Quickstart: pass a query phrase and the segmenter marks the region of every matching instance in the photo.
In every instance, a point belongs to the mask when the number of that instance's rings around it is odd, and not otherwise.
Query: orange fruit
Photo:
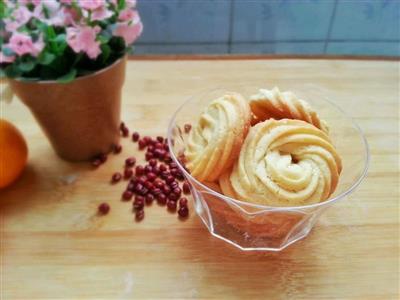
[[[0,119],[0,189],[5,187],[9,185],[15,181],[21,174],[27,162],[28,150],[26,142],[22,134],[16,127],[6,120]]]

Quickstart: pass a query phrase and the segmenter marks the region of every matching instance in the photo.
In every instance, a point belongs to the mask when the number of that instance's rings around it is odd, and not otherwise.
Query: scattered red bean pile
[[[115,184],[121,181],[122,179],[129,180],[125,190],[122,194],[122,201],[129,201],[133,199],[133,209],[136,221],[141,221],[144,217],[144,209],[146,205],[151,205],[155,200],[160,205],[165,205],[170,212],[177,212],[180,218],[185,218],[189,215],[188,200],[181,194],[191,194],[190,185],[185,180],[183,175],[176,164],[172,160],[166,138],[159,136],[153,138],[146,136],[141,138],[139,132],[132,132],[132,142],[137,142],[139,150],[145,151],[145,159],[147,163],[140,166],[134,156],[126,158],[123,172],[117,172],[112,175],[110,183]],[[92,165],[97,167],[104,163],[107,159],[107,155],[101,154],[93,158]],[[102,203],[98,208],[99,213],[104,215],[109,212],[110,208],[107,203]],[[120,128],[121,135],[125,137],[129,137],[129,130],[122,121]],[[122,150],[122,145],[116,145],[113,149],[114,154],[119,154]],[[191,129],[191,124],[186,124],[184,129],[187,134]]]

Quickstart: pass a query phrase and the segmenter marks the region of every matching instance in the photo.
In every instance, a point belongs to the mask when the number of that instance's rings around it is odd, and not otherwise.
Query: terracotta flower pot
[[[45,81],[33,82],[17,80],[9,80],[10,85],[14,92],[29,108],[47,136],[58,155],[64,159],[71,161],[78,161],[87,160],[100,153],[108,153],[114,144],[118,143],[119,139],[121,92],[125,76],[126,57],[123,57],[110,66],[95,73],[78,78],[68,83],[58,83],[54,81]]]

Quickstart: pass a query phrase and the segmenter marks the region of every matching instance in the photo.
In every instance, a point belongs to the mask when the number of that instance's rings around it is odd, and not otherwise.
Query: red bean
[[[135,201],[134,199],[133,205],[134,209],[138,210],[142,210],[144,208],[144,204],[145,198],[142,196],[139,195],[135,196]]]
[[[144,184],[144,185],[147,189],[152,190],[154,187],[153,183],[149,181],[146,181]]]
[[[169,194],[168,197],[169,199],[173,201],[177,201],[179,199],[179,195],[173,192]]]
[[[91,163],[92,165],[92,166],[96,167],[96,168],[100,166],[102,163],[100,159],[94,159],[94,161],[93,159]]]
[[[132,167],[134,166],[136,162],[136,158],[134,157],[130,157],[125,160],[125,165],[128,167]]]
[[[123,137],[128,137],[129,135],[129,129],[125,127],[126,128],[124,128],[121,130]]]
[[[146,174],[152,172],[152,167],[149,165],[145,165],[144,170]]]
[[[173,189],[172,192],[178,195],[179,197],[181,195],[182,191],[179,187],[177,187]]]
[[[132,139],[135,143],[136,142],[139,140],[140,136],[138,132],[134,132],[132,135]]]
[[[130,168],[126,168],[124,171],[124,178],[127,179],[131,178],[133,174],[133,170]]]
[[[103,215],[109,214],[108,213],[110,209],[110,208],[109,204],[105,203],[101,203],[98,207],[98,212]]]
[[[189,133],[191,131],[192,125],[190,124],[186,124],[185,123],[184,128],[185,133]]]
[[[148,194],[149,190],[145,187],[143,187],[139,192],[138,190],[138,194],[139,194],[143,196],[146,196],[144,195]]]
[[[135,190],[135,186],[137,186],[135,184],[130,182],[127,187],[126,189],[132,192],[136,191]]]
[[[190,186],[188,182],[184,182],[182,186],[183,192],[185,194],[189,194],[191,193],[190,188]]]
[[[174,181],[169,184],[169,186],[172,188],[170,189],[174,189],[178,187],[179,187],[179,183],[178,182],[174,180]]]
[[[135,190],[138,194],[144,187],[141,183],[137,183],[135,189]]]
[[[188,217],[189,213],[188,207],[186,206],[181,206],[178,210],[178,214],[180,218],[184,218]]]
[[[147,145],[151,144],[152,140],[151,137],[147,136],[144,136],[143,140],[144,140]]]
[[[154,166],[152,169],[152,172],[157,175],[161,174],[160,173],[160,171],[158,167],[158,166]]]
[[[153,190],[151,191],[154,196],[156,196],[162,193],[162,190],[159,188],[153,188],[155,189],[151,189]]]
[[[140,150],[141,150],[145,149],[146,145],[147,145],[145,141],[142,139],[141,138],[138,142],[139,151]]]
[[[114,145],[113,148],[113,153],[115,154],[119,154],[122,150],[122,146],[120,145]]]
[[[168,200],[167,203],[168,210],[172,211],[176,211],[177,205],[175,201]]]
[[[157,200],[157,203],[161,205],[165,205],[167,200],[167,198],[165,194],[161,193],[156,196]]]
[[[136,167],[135,172],[136,176],[140,176],[144,174],[144,167],[140,165]]]
[[[149,161],[149,165],[153,167],[157,165],[157,160],[155,159],[150,159]]]
[[[171,173],[167,171],[163,171],[160,173],[160,177],[163,179],[167,179],[166,178],[171,175]]]
[[[152,203],[154,199],[154,195],[150,194],[147,194],[145,200],[146,204],[150,204]]]
[[[171,193],[171,188],[169,186],[165,185],[164,186],[162,189],[165,195],[169,195],[167,194]]]
[[[158,142],[157,141],[154,145],[155,148],[157,149],[164,150],[164,145],[162,143]]]
[[[121,173],[117,172],[113,174],[111,180],[112,183],[116,183],[120,181],[122,177]]]
[[[171,169],[178,168],[178,166],[175,162],[171,162],[170,164],[169,162],[169,168]]]
[[[147,175],[147,179],[152,182],[157,178],[157,175],[151,172],[150,171]]]
[[[187,198],[181,198],[179,201],[179,206],[183,207],[181,206],[187,206],[188,205],[188,201]]]
[[[176,179],[172,176],[170,175],[166,177],[165,180],[165,182],[168,184],[170,184]]]
[[[107,162],[107,155],[105,154],[100,154],[98,158],[100,159],[101,163],[105,163],[106,160]]]
[[[152,160],[154,158],[154,154],[150,152],[146,152],[145,156],[145,160],[148,161]]]
[[[138,210],[137,212],[136,210],[135,218],[137,222],[139,222],[144,219],[144,210]]]
[[[158,179],[154,182],[154,186],[158,188],[163,188],[164,184],[165,185],[161,180]]]
[[[128,201],[132,199],[133,193],[131,191],[127,190],[125,190],[122,195],[122,199],[126,201]]]
[[[140,176],[137,180],[137,183],[139,183],[143,185],[146,183],[147,179],[147,177],[143,175],[144,176]]]

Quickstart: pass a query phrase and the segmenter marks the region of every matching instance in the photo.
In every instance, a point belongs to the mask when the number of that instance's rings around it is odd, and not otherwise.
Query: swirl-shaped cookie
[[[328,131],[328,127],[325,121],[320,119],[318,115],[312,107],[305,101],[299,98],[293,93],[289,91],[281,92],[276,86],[272,90],[260,89],[259,93],[250,97],[250,105],[255,119],[253,123],[261,122],[270,118],[277,119],[296,119],[305,121],[313,125],[327,133]]]
[[[191,131],[188,138],[187,147],[185,151],[185,156],[187,160],[187,166],[193,176],[200,181],[205,181],[212,182],[218,179],[221,174],[232,166],[239,154],[242,145],[250,126],[251,112],[248,102],[239,94],[235,93],[230,93],[213,101],[205,108],[200,117],[198,122]]]
[[[310,124],[303,121],[286,119],[278,120],[269,119],[256,125],[250,129],[241,150],[239,158],[231,170],[223,174],[220,179],[220,186],[224,194],[234,198],[249,202],[272,206],[300,206],[320,202],[327,199],[335,190],[342,167],[341,160],[329,138],[323,131]]]

